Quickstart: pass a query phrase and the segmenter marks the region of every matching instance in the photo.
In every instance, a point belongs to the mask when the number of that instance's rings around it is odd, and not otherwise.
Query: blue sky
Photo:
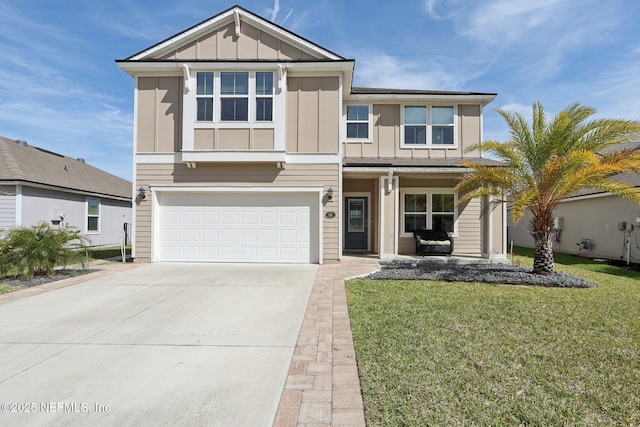
[[[500,108],[530,114],[530,105],[539,99],[552,115],[574,101],[596,107],[599,117],[640,120],[640,1],[511,0],[406,0],[402,2],[350,0],[297,1],[293,0],[255,0],[238,3],[245,8],[343,56],[356,60],[354,86],[495,92],[500,95],[485,109],[484,139],[507,140],[507,128],[492,108]],[[0,4],[0,135],[74,157],[83,157],[90,164],[131,181],[132,164],[133,79],[115,65],[114,59],[123,59],[234,5],[226,1],[205,0],[95,0],[89,1],[9,0]]]

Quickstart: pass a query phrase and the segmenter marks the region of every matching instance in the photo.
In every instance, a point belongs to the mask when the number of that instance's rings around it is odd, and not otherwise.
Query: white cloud
[[[278,0],[274,0],[273,7],[270,11],[271,14],[270,19],[273,22],[275,22],[280,9],[280,1]]]
[[[356,86],[389,88],[402,89],[406,88],[417,89],[457,89],[461,84],[455,74],[446,71],[434,62],[428,67],[420,62],[393,56],[378,50],[360,51],[356,56],[357,60],[354,81]]]

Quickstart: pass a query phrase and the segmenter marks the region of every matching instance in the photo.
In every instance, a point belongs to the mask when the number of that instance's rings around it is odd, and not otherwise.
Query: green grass
[[[115,247],[88,248],[87,247],[87,252],[89,257],[93,259],[106,259],[116,257],[121,257],[121,251],[119,246]],[[127,245],[126,252],[129,256],[131,253],[131,247]]]
[[[555,258],[557,270],[584,277],[598,284],[597,289],[570,289],[440,282],[351,280],[347,285],[350,313],[368,426],[392,425],[640,425],[640,273],[561,254]],[[531,265],[530,252],[519,250],[516,254],[522,265]]]
[[[20,290],[26,288],[26,286],[16,286],[4,284],[1,283],[2,278],[1,280],[0,278],[0,295],[9,293]]]

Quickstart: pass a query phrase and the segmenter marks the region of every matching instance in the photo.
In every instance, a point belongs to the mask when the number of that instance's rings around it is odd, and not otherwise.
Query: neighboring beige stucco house
[[[555,212],[557,231],[553,246],[554,251],[581,255],[590,258],[599,258],[628,261],[634,263],[640,262],[640,206],[633,202],[601,191],[585,189],[561,202]],[[518,246],[527,247],[534,247],[533,239],[528,230],[531,213],[527,211],[524,218],[514,225],[509,216],[508,231],[508,239]],[[640,174],[624,173],[613,179],[640,189]]]
[[[468,158],[489,164],[497,163],[481,158],[481,152],[464,152],[467,147],[482,141],[483,107],[497,96],[493,93],[377,89],[352,87],[355,60],[347,59],[237,6],[223,12],[126,59],[117,61],[118,66],[135,78],[134,171],[135,188],[143,187],[149,197],[136,200],[134,254],[137,261],[252,262],[285,262],[320,263],[337,261],[347,252],[367,252],[383,257],[414,253],[413,228],[440,228],[454,233],[455,253],[489,257],[506,256],[506,210],[480,199],[458,206],[454,187],[466,170],[457,165]]]
[[[89,246],[105,246],[120,245],[125,239],[125,224],[132,224],[132,186],[130,182],[87,164],[81,159],[72,158],[33,146],[24,141],[16,141],[0,137],[0,235],[14,227],[35,225],[43,221],[61,227],[74,227],[89,239]]]

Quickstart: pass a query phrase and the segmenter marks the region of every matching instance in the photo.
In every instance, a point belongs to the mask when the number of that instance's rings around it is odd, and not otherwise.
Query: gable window
[[[347,105],[347,139],[369,139],[369,105]]]
[[[256,121],[272,121],[273,113],[273,72],[256,72],[255,81],[256,105]]]
[[[214,92],[213,88],[214,72],[198,72],[197,75],[197,120],[200,121],[212,121],[213,119]]]
[[[246,72],[221,72],[220,76],[221,90],[220,88],[221,99],[221,121],[248,121],[249,99],[249,74]]]
[[[456,210],[455,209],[456,197],[454,193],[443,190],[435,190],[431,191],[425,190],[414,190],[403,192],[402,232],[405,236],[412,235],[414,230],[427,229],[455,233]]]
[[[96,199],[87,199],[87,224],[86,229],[88,233],[100,233],[100,201]]]
[[[452,106],[404,106],[403,111],[403,144],[407,146],[440,146],[455,146],[455,108]]]

